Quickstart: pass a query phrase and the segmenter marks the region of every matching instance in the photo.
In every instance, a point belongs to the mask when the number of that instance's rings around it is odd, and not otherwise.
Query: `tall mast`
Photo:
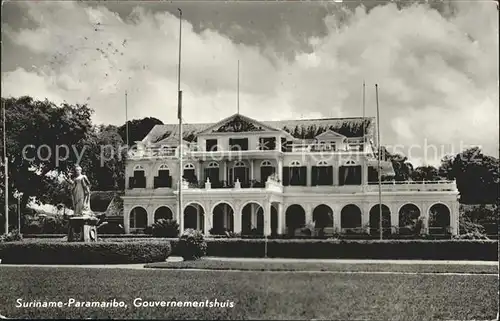
[[[8,185],[8,159],[6,145],[6,111],[5,102],[6,101],[2,100],[3,114],[2,120],[3,132],[3,142],[4,158],[4,162],[5,190],[5,233],[6,235],[9,231],[9,210]]]
[[[380,138],[380,116],[379,109],[378,88],[378,84],[375,84],[376,96],[377,119],[377,135],[378,153],[377,157],[378,167],[378,187],[379,209],[379,228],[380,236],[379,236],[382,241],[383,237],[383,225],[382,208],[382,204],[381,181],[381,170],[382,172],[381,163],[381,158],[382,150]]]
[[[240,69],[240,62],[238,59],[237,76],[237,112],[239,115],[240,111],[240,81],[239,77]]]
[[[181,80],[181,47],[182,25],[182,10],[178,8],[179,14],[179,43],[178,72],[178,114],[179,126],[178,130],[179,140],[179,163],[178,196],[178,216],[180,231],[181,234],[184,230],[183,211],[182,185],[183,173],[183,138],[182,105],[182,92],[180,88]]]

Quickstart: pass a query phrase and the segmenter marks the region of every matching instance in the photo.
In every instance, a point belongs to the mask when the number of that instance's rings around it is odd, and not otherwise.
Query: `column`
[[[279,179],[282,185],[283,183],[283,161],[281,157],[279,159],[278,157],[277,168],[277,172]]]
[[[284,229],[285,225],[284,209],[284,205],[282,203],[278,203],[277,214],[277,234],[279,235],[283,234]]]
[[[305,211],[305,223],[306,225],[312,223],[313,221],[313,215],[312,211],[313,209],[311,204],[304,204],[303,207]]]
[[[236,207],[235,206],[234,212],[234,216],[233,214],[234,220],[234,233],[241,233],[242,223],[242,208]]]
[[[227,183],[227,161],[225,160],[223,161],[222,162],[222,168],[223,178],[222,180]]]
[[[360,217],[362,218],[361,227],[366,227],[368,232],[369,232],[369,213],[371,208],[369,203],[366,203],[361,205],[362,216]]]
[[[282,137],[278,136],[276,138],[276,150],[281,151],[282,149],[281,138]]]
[[[200,162],[199,160],[198,165],[196,168],[196,174],[198,181],[199,184],[200,182],[203,186],[203,183],[207,180],[205,179],[201,176],[201,172],[202,166],[203,164],[201,160]]]
[[[312,168],[310,163],[308,163],[307,166],[307,179],[306,177],[307,181],[306,186],[310,186],[312,185],[311,181],[312,183]]]
[[[266,236],[270,236],[271,234],[271,205],[269,201],[265,201],[263,205],[264,205],[264,235]]]
[[[450,225],[452,230],[451,231],[452,235],[458,235],[459,233],[459,205],[458,201],[455,201],[451,203],[450,210]]]
[[[207,212],[205,212],[204,215],[204,235],[207,236],[209,235],[209,231],[212,227],[211,221],[212,223],[211,217],[211,213]],[[210,208],[207,209],[210,210]]]
[[[363,159],[361,170],[362,168],[362,183],[361,183],[363,186],[368,184],[368,170],[366,162]]]
[[[331,207],[333,211],[333,224],[334,232],[338,233],[341,232],[341,212],[342,208],[341,207],[337,205],[336,205],[331,206]]]
[[[335,186],[339,186],[339,168],[338,164],[335,164],[333,167],[333,185]]]
[[[250,165],[249,171],[249,175],[250,177],[249,178],[251,182],[254,178],[254,161],[255,160],[251,159],[249,161],[249,167]]]
[[[399,233],[399,228],[398,230],[399,224],[399,213],[398,211],[399,207],[397,203],[392,203],[394,204],[390,204],[389,206],[391,213],[391,233]]]
[[[124,205],[123,214],[124,212],[123,219],[124,220],[123,222],[125,233],[125,234],[129,234],[130,232],[130,209],[128,205]]]
[[[254,203],[250,203],[250,213],[251,227],[253,228],[257,226],[257,212],[255,210],[255,205]]]
[[[177,221],[179,224],[179,229],[181,234],[183,233],[184,229],[184,219],[183,214],[184,208],[182,205],[180,209],[179,206],[179,201],[177,198]]]

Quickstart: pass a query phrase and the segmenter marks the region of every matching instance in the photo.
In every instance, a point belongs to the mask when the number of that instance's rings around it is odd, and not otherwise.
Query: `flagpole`
[[[363,111],[363,128],[362,126],[363,132],[363,146],[365,146],[365,121],[366,113],[365,96],[365,80],[363,80],[363,99],[362,103]]]
[[[126,89],[125,94],[125,108],[126,126],[126,140],[127,148],[129,148],[129,132],[128,115],[128,94]]]
[[[237,111],[238,115],[240,112],[240,96],[239,98],[240,90],[240,81],[239,77],[240,69],[240,61],[238,60],[237,78]]]
[[[182,149],[183,141],[182,102],[182,92],[180,88],[181,80],[180,81],[181,73],[181,47],[182,25],[182,10],[178,8],[179,14],[179,40],[178,77],[178,106],[179,134],[179,168],[178,191],[178,217],[179,221],[180,233],[182,233],[184,229],[183,212],[183,205],[182,190],[183,168],[183,147]]]
[[[378,187],[379,209],[379,224],[380,240],[384,239],[383,238],[383,226],[382,209],[382,205],[381,182],[381,155],[382,151],[380,139],[380,118],[379,109],[378,88],[378,84],[375,84],[376,96],[377,119],[377,133],[378,155],[377,159],[378,165]]]
[[[4,172],[5,180],[5,233],[6,235],[9,231],[9,213],[8,209],[9,207],[8,202],[9,204],[8,193],[8,161],[6,145],[6,112],[5,103],[2,99],[3,115],[2,119],[3,133],[3,139],[4,161],[4,168],[5,174]]]

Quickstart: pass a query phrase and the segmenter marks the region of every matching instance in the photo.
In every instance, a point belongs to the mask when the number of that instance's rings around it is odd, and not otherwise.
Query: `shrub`
[[[377,259],[422,259],[445,260],[498,260],[497,246],[499,242],[488,240],[392,240],[346,240],[276,239],[269,239],[267,243],[267,256],[272,257],[298,258]],[[207,241],[207,255],[211,256],[234,257],[264,257],[265,251],[265,239],[225,239],[215,239]]]
[[[47,216],[42,218],[41,221],[41,233],[44,234],[58,234],[67,233],[68,227],[68,219],[62,215],[55,215],[53,216]]]
[[[20,234],[19,230],[14,230],[10,232],[1,236],[0,237],[0,242],[7,242],[20,241],[23,239],[21,234]]]
[[[181,235],[177,244],[176,253],[183,257],[185,261],[186,260],[195,260],[200,258],[206,255],[207,247],[207,243],[205,242],[203,234],[199,231],[192,229],[187,229]]]
[[[176,220],[170,219],[160,219],[154,223],[152,227],[152,235],[156,237],[177,237],[179,234],[179,225]]]
[[[122,225],[118,223],[112,222],[107,222],[98,228],[98,233],[101,234],[123,234],[126,232],[125,231]]]
[[[68,242],[47,241],[43,242],[18,242],[0,243],[0,257],[3,263],[10,264],[116,264],[147,263],[165,261],[171,253],[171,249],[170,242],[166,241],[122,242],[95,242],[91,243],[77,242]]]

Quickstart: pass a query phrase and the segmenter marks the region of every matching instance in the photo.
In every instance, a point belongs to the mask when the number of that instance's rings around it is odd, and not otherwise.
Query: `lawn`
[[[34,267],[0,267],[0,313],[11,318],[76,318],[177,319],[356,319],[375,320],[495,319],[498,303],[498,277],[489,275],[438,275],[358,274],[242,272],[170,270],[148,269],[144,270]],[[128,306],[124,308],[15,308],[15,301],[19,298],[26,300],[58,300],[67,301],[70,296],[78,300],[124,300]],[[235,308],[183,308],[171,307],[137,308],[132,303],[135,297],[150,301],[157,300],[202,300],[234,301]]]
[[[277,262],[261,261],[257,260],[253,261],[248,260],[238,261],[219,260],[216,258],[193,261],[166,262],[151,263],[144,265],[149,268],[176,269],[198,269],[221,270],[265,271],[317,271],[321,272],[325,271],[340,272],[404,272],[435,273],[457,273],[498,274],[498,265],[435,264],[404,264],[360,263],[338,263],[338,261],[330,263],[320,262],[307,262],[307,260],[300,262]]]

